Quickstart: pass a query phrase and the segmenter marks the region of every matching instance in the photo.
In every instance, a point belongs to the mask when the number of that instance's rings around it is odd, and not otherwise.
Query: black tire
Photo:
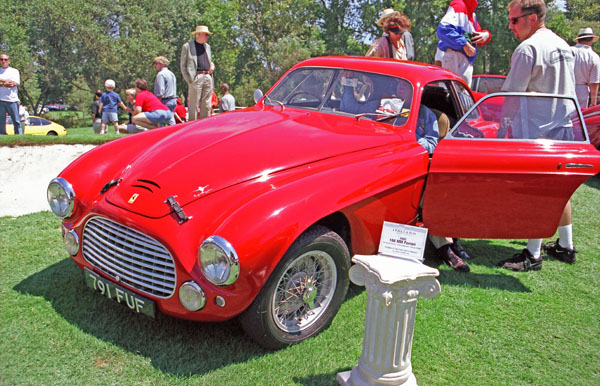
[[[342,238],[334,232],[323,226],[316,225],[304,232],[288,249],[251,305],[239,318],[242,326],[246,333],[259,344],[269,349],[279,349],[302,341],[316,335],[329,326],[345,298],[349,284],[350,257],[348,248]]]
[[[55,136],[59,135],[57,133],[53,131],[49,131],[48,133],[47,131],[47,136]]]

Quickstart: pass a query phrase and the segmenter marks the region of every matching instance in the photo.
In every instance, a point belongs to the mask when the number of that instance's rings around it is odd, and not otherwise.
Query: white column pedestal
[[[367,291],[367,301],[362,354],[357,365],[350,371],[338,373],[336,378],[341,385],[355,386],[364,385],[418,385],[412,370],[411,359],[412,344],[417,301],[419,296],[430,298],[436,297],[440,292],[440,284],[435,278],[439,275],[439,271],[414,260],[380,255],[363,256],[356,254],[353,258],[354,265],[350,271],[350,278],[353,283],[365,286]]]

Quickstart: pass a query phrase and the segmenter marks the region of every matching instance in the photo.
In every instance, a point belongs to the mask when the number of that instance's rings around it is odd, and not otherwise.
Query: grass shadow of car
[[[587,186],[600,190],[600,173],[594,176],[589,178],[584,184]]]
[[[157,313],[156,320],[131,312],[127,307],[100,296],[85,285],[82,272],[71,259],[65,259],[42,270],[28,277],[15,286],[15,290],[21,293],[45,298],[64,319],[80,328],[83,332],[137,354],[150,358],[152,365],[163,372],[180,375],[203,374],[233,363],[245,362],[257,356],[269,353],[246,336],[236,320],[216,323],[201,323],[177,319]],[[177,360],[186,356],[191,360]]]
[[[469,272],[469,273],[458,272],[451,270],[441,270],[438,279],[441,285],[452,285],[467,286],[479,288],[492,288],[516,292],[532,292],[519,279],[506,273],[512,272],[499,268],[497,273],[493,274]],[[515,253],[519,253],[525,246],[524,241],[511,241],[510,244],[515,246],[514,248],[493,244],[491,240],[479,239],[475,240],[461,240],[462,245],[473,259],[466,261],[469,266],[481,265],[490,268],[495,268],[499,261],[512,257]],[[428,244],[426,251],[424,264],[434,268],[438,268],[445,264],[435,254],[434,248]]]
[[[261,347],[246,335],[236,319],[223,322],[196,322],[173,318],[158,312],[155,320],[142,315],[131,312],[128,307],[110,300],[89,289],[85,284],[82,270],[70,259],[64,259],[28,277],[12,288],[22,294],[42,297],[50,302],[55,311],[68,322],[78,327],[82,331],[103,341],[111,343],[128,351],[150,358],[152,366],[163,372],[176,375],[201,375],[231,364],[242,363],[272,352]],[[350,287],[346,300],[360,294],[365,287],[355,288]],[[190,360],[179,360],[186,357]]]

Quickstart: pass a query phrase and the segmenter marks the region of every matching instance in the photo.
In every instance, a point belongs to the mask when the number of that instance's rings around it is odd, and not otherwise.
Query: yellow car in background
[[[34,116],[29,116],[25,122],[21,122],[25,129],[24,134],[33,135],[63,136],[67,134],[65,127],[59,124],[40,117]],[[8,135],[14,135],[14,127],[12,123],[12,119],[8,116],[6,118],[6,131]]]

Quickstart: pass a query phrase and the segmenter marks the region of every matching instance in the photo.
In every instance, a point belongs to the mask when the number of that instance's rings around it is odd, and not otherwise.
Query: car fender
[[[215,234],[227,239],[237,251],[241,267],[240,279],[247,282],[241,285],[248,288],[245,309],[258,293],[279,261],[290,246],[304,231],[333,213],[342,213],[350,225],[351,237],[349,249],[357,253],[377,247],[384,219],[403,223],[414,222],[429,160],[427,154],[419,144],[413,147],[405,143],[403,149],[389,150],[365,156],[355,154],[315,165],[309,165],[260,181],[256,180],[249,183],[262,185],[255,195],[224,218],[214,230]],[[364,208],[377,207],[378,213],[374,214]],[[353,162],[349,158],[361,159]]]
[[[177,125],[153,130],[121,138],[104,144],[90,150],[80,156],[72,162],[60,173],[59,177],[65,178],[72,186],[75,192],[76,200],[76,211],[73,215],[77,217],[86,210],[83,206],[91,206],[101,198],[100,192],[105,184],[114,179],[118,179],[120,174],[125,170],[133,158],[143,150],[153,145],[178,130],[188,125],[189,123]],[[80,172],[85,169],[85,173]]]

